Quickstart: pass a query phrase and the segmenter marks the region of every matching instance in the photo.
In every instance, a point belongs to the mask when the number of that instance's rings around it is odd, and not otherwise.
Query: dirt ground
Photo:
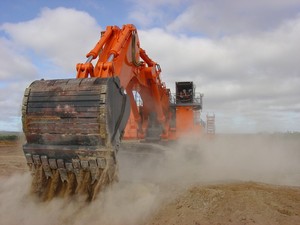
[[[244,224],[259,224],[263,225],[286,224],[300,224],[300,188],[287,187],[283,186],[269,185],[261,183],[249,182],[243,183],[233,183],[217,185],[201,186],[195,186],[188,189],[174,200],[163,207],[161,207],[154,217],[150,219],[147,225],[153,225],[164,224],[168,225],[175,224],[180,224],[185,225],[192,224],[196,225],[227,224],[237,225]]]
[[[0,141],[0,176],[10,176],[15,173],[22,173],[26,171],[27,169],[26,161],[24,156],[22,152],[21,145],[19,142],[7,141]]]
[[[121,179],[117,185],[90,205],[79,203],[53,201],[49,203],[40,203],[29,197],[27,193],[30,185],[30,177],[22,151],[21,144],[12,142],[0,142],[0,224],[28,224],[32,225],[39,224],[61,224],[65,225],[72,224],[149,225],[237,225],[241,224],[262,225],[300,225],[300,141],[297,139],[280,141],[256,139],[248,140],[247,144],[242,138],[232,143],[232,137],[230,142],[222,140],[215,141],[209,148],[208,152],[202,150],[208,146],[202,146],[200,152],[191,151],[188,155],[173,154],[165,160],[164,167],[153,171],[153,164],[151,164],[152,172],[147,178],[143,177],[148,171],[145,166],[139,170],[140,174],[133,174],[125,163],[121,163]],[[249,148],[244,146],[251,146],[251,149],[258,149],[249,155]],[[222,151],[214,151],[222,146]],[[272,153],[264,154],[272,148]],[[7,206],[2,203],[10,201]],[[130,181],[134,175],[136,179]],[[265,146],[269,150],[264,150]]]

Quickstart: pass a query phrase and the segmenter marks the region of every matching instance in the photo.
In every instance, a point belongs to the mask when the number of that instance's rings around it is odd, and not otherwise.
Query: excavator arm
[[[136,28],[132,25],[124,25],[122,29],[115,26],[108,26],[105,32],[102,33],[102,37],[96,45],[87,55],[87,62],[82,64],[77,64],[77,78],[98,77],[102,78],[111,77],[119,77],[121,86],[126,92],[130,99],[132,113],[139,127],[144,127],[146,126],[142,121],[136,101],[134,100],[133,91],[138,92],[143,100],[143,112],[147,114],[155,114],[155,118],[161,127],[163,132],[162,136],[167,136],[168,126],[169,95],[169,91],[161,81],[160,77],[161,69],[159,65],[152,60],[140,46],[139,40]],[[140,129],[139,137],[144,137],[146,132]],[[94,67],[91,61],[98,58],[98,61]]]
[[[101,37],[97,44],[87,55],[86,63],[77,64],[77,79],[41,80],[34,81],[25,91],[23,100],[22,115],[23,130],[27,141],[22,148],[33,176],[32,191],[37,194],[45,200],[58,196],[85,194],[88,200],[92,200],[100,190],[117,179],[118,164],[116,155],[126,126],[129,115],[133,115],[138,128],[138,137],[143,138],[160,138],[166,136],[168,131],[169,99],[169,91],[161,81],[160,76],[161,69],[158,64],[151,60],[140,46],[136,28],[132,25],[124,25],[121,29],[116,26],[108,26],[105,32],[101,32]],[[138,92],[143,104],[138,106],[133,94]],[[155,132],[149,132],[154,124],[158,128]],[[94,66],[92,60],[97,60]]]

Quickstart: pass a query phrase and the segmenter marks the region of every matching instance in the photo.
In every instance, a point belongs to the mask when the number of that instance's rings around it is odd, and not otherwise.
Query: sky
[[[204,104],[201,119],[205,120],[207,114],[216,114],[216,133],[243,133],[300,131],[300,0],[254,0],[250,1],[222,0],[114,0],[110,1],[94,0],[16,0],[12,1],[2,0],[0,11],[0,131],[21,131],[21,116],[22,98],[25,88],[34,80],[41,79],[76,78],[76,64],[86,60],[85,56],[93,47],[99,38],[100,31],[111,25],[133,24],[137,27],[141,46],[153,60],[160,64],[162,69],[162,80],[174,91],[175,81],[194,81],[198,92],[204,93]]]

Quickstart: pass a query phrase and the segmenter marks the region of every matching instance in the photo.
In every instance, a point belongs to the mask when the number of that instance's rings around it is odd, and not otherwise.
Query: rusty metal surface
[[[106,121],[105,103],[106,99],[106,92],[107,86],[104,79],[97,80],[93,79],[76,79],[74,80],[64,80],[36,81],[32,83],[25,93],[24,97],[22,114],[23,120],[23,129],[27,139],[27,143],[50,144],[56,144],[97,145],[101,144],[101,139],[106,137],[106,135],[98,121]]]
[[[73,183],[73,192],[84,183],[89,183],[85,190],[93,190],[92,193],[88,193],[89,198],[94,195],[101,185],[94,185],[100,181],[104,184],[112,182],[116,174],[116,153],[121,136],[122,131],[125,127],[129,112],[129,103],[128,99],[121,90],[117,79],[111,78],[102,79],[98,78],[79,79],[43,80],[33,82],[25,91],[22,109],[22,116],[23,130],[25,134],[27,143],[22,147],[29,167],[34,177],[38,180],[44,180],[41,185],[33,184],[37,187],[35,191],[48,196],[49,186],[51,182],[61,182],[61,187],[69,183]],[[72,182],[73,176],[70,174],[74,174],[76,178],[76,182]],[[89,178],[82,179],[83,174]],[[56,179],[58,173],[60,180]]]

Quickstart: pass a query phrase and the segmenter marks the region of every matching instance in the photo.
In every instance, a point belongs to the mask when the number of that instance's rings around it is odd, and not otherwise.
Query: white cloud
[[[289,20],[281,20],[281,24],[270,26],[268,30],[264,31],[260,28],[252,32],[242,32],[235,23],[232,34],[211,38],[209,36],[193,37],[172,32],[180,29],[184,22],[175,29],[175,22],[170,25],[168,29],[158,28],[139,30],[141,46],[145,49],[150,57],[161,65],[163,71],[162,78],[174,91],[174,81],[192,80],[196,83],[198,91],[204,92],[204,112],[215,112],[217,119],[217,128],[219,132],[242,132],[299,130],[300,117],[299,92],[300,80],[300,65],[297,61],[300,57],[300,18],[296,17]],[[101,29],[97,24],[94,18],[84,12],[65,8],[49,9],[45,8],[38,17],[29,21],[12,24],[8,23],[2,25],[0,29],[8,34],[5,38],[0,39],[0,63],[2,69],[0,79],[6,84],[0,88],[1,120],[15,120],[19,113],[24,88],[32,78],[36,79],[38,72],[43,72],[43,78],[48,79],[53,76],[53,71],[49,69],[53,67],[57,73],[56,78],[65,78],[71,76],[67,73],[73,73],[71,77],[75,77],[75,63],[84,61],[85,54],[91,49],[98,40]],[[176,5],[169,2],[170,7],[178,7],[182,4],[190,3],[187,1],[177,1]],[[153,9],[161,5],[156,1],[148,2]],[[9,92],[14,93],[10,102],[4,95]],[[146,14],[145,22],[151,25],[151,15]],[[187,10],[191,9],[198,1],[190,1],[193,3]],[[205,21],[207,28],[209,23]],[[198,27],[194,24],[197,32]]]
[[[9,42],[8,40],[2,39],[0,37],[0,69],[1,67],[0,74],[0,81],[4,82],[5,81],[17,80],[32,79],[36,77],[37,75],[37,69],[30,61],[30,60],[23,55],[16,49],[14,47],[13,43]]]
[[[5,85],[4,87],[0,87],[0,132],[1,130],[10,131],[21,131],[21,116],[22,102],[23,96],[25,89],[31,82],[32,81],[16,80],[14,82],[10,82]]]
[[[128,15],[129,19],[135,21],[133,22],[139,26],[146,27],[152,27],[156,25],[159,27],[164,27],[168,23],[173,20],[175,15],[174,13],[182,10],[183,6],[192,1],[188,0],[151,0],[147,1],[133,0],[128,0],[130,3],[130,11]]]
[[[237,132],[242,130],[246,132],[288,130],[299,130],[299,118],[295,124],[290,123],[288,128],[286,121],[296,118],[294,114],[300,112],[299,102],[300,90],[300,65],[298,61],[300,57],[300,17],[284,22],[272,31],[258,32],[254,35],[248,34],[227,36],[220,39],[215,39],[190,37],[172,34],[160,29],[144,30],[140,32],[141,45],[147,50],[150,57],[162,65],[163,76],[169,86],[173,86],[175,81],[186,80],[193,80],[197,85],[199,91],[204,92],[205,112],[213,111],[227,122],[222,121],[219,125],[219,131],[232,131]],[[242,118],[237,122],[236,118]]]
[[[178,31],[189,32],[197,32],[206,35],[216,37],[224,36],[230,34],[235,34],[246,33],[244,34],[254,33],[266,30],[270,30],[275,28],[284,20],[296,17],[299,12],[299,1],[294,0],[282,1],[276,1],[276,2],[268,0],[258,1],[237,1],[233,0],[225,1],[206,1],[195,1],[172,22],[168,25],[168,29],[178,32]]]
[[[11,37],[13,42],[22,47],[34,52],[39,59],[35,60],[45,64],[50,62],[57,66],[65,72],[76,74],[75,68],[76,63],[85,61],[85,56],[88,52],[92,48],[99,38],[101,29],[97,24],[96,20],[87,13],[73,9],[69,9],[60,7],[55,9],[44,8],[38,17],[28,21],[16,23],[5,23],[0,27]]]
[[[272,29],[278,26],[283,20],[295,17],[299,12],[299,0],[274,1],[272,0],[248,1],[243,1],[229,0],[225,1],[219,0],[212,1],[202,0],[164,0],[160,1],[154,0],[145,1],[131,0],[133,6],[128,16],[132,19],[139,25],[149,27],[156,25],[160,27],[165,27],[170,31],[174,32],[200,34],[206,36],[218,37],[230,34],[246,33],[246,34],[264,30]]]

